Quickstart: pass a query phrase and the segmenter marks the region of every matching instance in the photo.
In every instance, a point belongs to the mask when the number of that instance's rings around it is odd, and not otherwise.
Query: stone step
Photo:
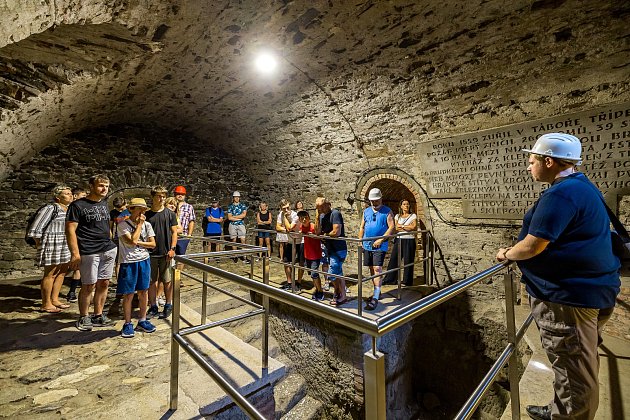
[[[275,419],[280,419],[294,407],[306,396],[307,389],[305,379],[300,375],[294,373],[287,376],[275,386],[274,390],[275,408]]]
[[[207,308],[206,312],[209,317],[215,314],[219,314],[221,319],[228,317],[223,315],[223,313],[237,308],[246,308],[242,312],[246,311],[248,308],[245,303],[226,294],[214,291],[211,292],[210,288],[206,301]],[[202,299],[201,298],[202,292],[199,290],[192,293],[187,293],[187,296],[183,299],[187,305],[201,314]],[[229,291],[239,297],[249,300],[250,296],[248,290],[239,289]]]
[[[323,411],[323,403],[307,395],[302,399],[285,415],[280,418],[283,420],[312,420],[319,419]]]
[[[280,362],[270,357],[268,373],[262,374],[262,356],[260,351],[221,327],[215,327],[200,333],[185,336],[197,350],[208,357],[204,358],[244,395],[250,395],[265,387],[272,385],[281,379],[286,375],[286,367]],[[232,403],[232,399],[224,393],[218,385],[186,354],[180,354],[179,386],[182,391],[197,404],[201,415],[210,415],[226,407]],[[181,304],[181,328],[199,324],[200,314],[185,304]]]

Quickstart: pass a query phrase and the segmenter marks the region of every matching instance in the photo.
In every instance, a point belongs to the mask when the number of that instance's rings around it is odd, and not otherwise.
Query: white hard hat
[[[382,198],[382,194],[380,189],[376,188],[372,188],[369,192],[368,197],[369,200],[379,200]]]
[[[576,165],[581,164],[581,153],[582,149],[580,141],[578,138],[572,135],[563,133],[547,133],[538,138],[532,149],[522,149],[523,152],[531,153],[566,160],[574,161]]]
[[[232,196],[235,197],[239,197],[241,196],[239,191],[234,191]]]

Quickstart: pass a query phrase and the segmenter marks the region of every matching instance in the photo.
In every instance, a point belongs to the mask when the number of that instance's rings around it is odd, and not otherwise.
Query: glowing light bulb
[[[276,68],[278,64],[277,60],[272,54],[268,53],[261,53],[256,59],[254,64],[255,64],[256,69],[260,72],[265,74],[269,74],[273,72]]]

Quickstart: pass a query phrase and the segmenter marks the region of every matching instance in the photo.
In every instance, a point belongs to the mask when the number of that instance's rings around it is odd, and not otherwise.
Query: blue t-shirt
[[[363,213],[364,227],[364,237],[375,237],[384,235],[388,229],[387,218],[392,209],[382,204],[379,209],[375,211],[371,206],[365,209]],[[373,240],[363,241],[363,248],[370,251],[388,251],[388,240],[383,241],[379,248],[372,248]]]
[[[345,236],[345,229],[342,215],[338,210],[332,209],[330,213],[324,214],[320,214],[319,218],[320,220],[320,229],[322,234],[331,232],[334,224],[340,224],[340,229],[339,236],[341,237]],[[329,254],[347,250],[347,245],[345,240],[324,239],[324,243]]]
[[[247,210],[247,206],[240,202],[237,204],[233,203],[228,206],[227,214],[233,214],[231,215],[236,216],[241,215],[243,212]],[[229,223],[232,225],[243,225],[245,221],[241,220],[237,220],[239,221],[230,221]]]
[[[218,235],[222,235],[222,223],[216,222],[208,222],[207,224],[205,233],[207,234]],[[208,207],[205,212],[205,217],[212,217],[217,219],[225,217],[225,213],[221,207],[213,208],[215,207]]]
[[[522,241],[528,234],[550,241],[546,249],[538,255],[530,259],[516,262],[520,269],[529,294],[541,300],[578,307],[603,309],[613,307],[620,287],[619,273],[620,263],[612,252],[608,214],[603,204],[601,195],[582,173],[575,173],[557,180],[548,189],[543,192],[537,202],[526,212],[518,239]]]

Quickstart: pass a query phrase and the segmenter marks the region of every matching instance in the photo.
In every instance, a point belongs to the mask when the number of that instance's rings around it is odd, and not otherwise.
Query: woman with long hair
[[[399,241],[402,255],[402,261],[405,266],[414,262],[416,250],[416,237],[413,233],[409,233],[396,238],[394,242],[387,270],[398,268],[398,257]],[[411,232],[417,230],[417,218],[416,214],[411,212],[410,200],[402,199],[399,205],[399,212],[395,217],[396,233],[407,232]],[[403,278],[402,283],[408,286],[413,285],[414,277],[414,266],[412,265],[404,268]],[[383,284],[397,284],[398,272],[392,272],[387,274],[384,280]]]
[[[258,243],[260,247],[266,246],[268,250],[268,255],[271,256],[271,232],[267,232],[272,230],[272,224],[273,218],[272,214],[268,209],[268,204],[264,201],[259,204],[259,211],[256,213],[257,229],[264,230],[266,232],[260,231],[257,232]]]

